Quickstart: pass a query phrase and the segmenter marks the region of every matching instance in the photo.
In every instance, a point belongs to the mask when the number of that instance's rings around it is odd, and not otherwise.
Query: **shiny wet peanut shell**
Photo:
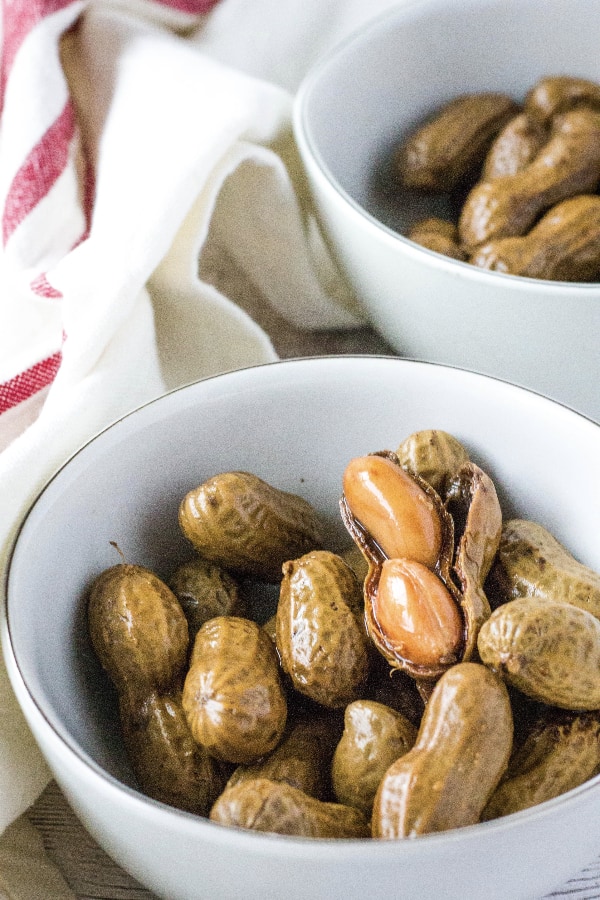
[[[122,563],[103,571],[92,584],[88,600],[88,625],[92,644],[101,664],[108,674],[120,694],[130,694],[144,698],[154,691],[168,692],[182,676],[187,657],[188,645],[188,624],[179,601],[166,584],[151,571],[141,566]]]
[[[323,524],[316,510],[302,497],[276,488],[255,475],[244,472],[226,472],[214,476],[188,493],[180,504],[179,521],[183,533],[201,556],[228,569],[274,582],[280,581],[282,563],[324,545]]]
[[[183,689],[183,708],[194,739],[216,758],[234,763],[250,763],[274,749],[283,735],[287,716],[287,704],[279,673],[279,663],[272,641],[264,630],[251,620],[232,616],[222,616],[211,619],[202,626],[196,637]]]
[[[276,616],[276,640],[283,668],[298,692],[324,706],[334,708],[344,706],[359,696],[369,671],[369,644],[363,620],[363,600],[361,586],[352,570],[339,556],[329,551],[316,551],[285,563]]]
[[[285,783],[259,778],[239,783],[225,790],[215,803],[210,814],[210,819],[221,824],[259,831],[313,838],[365,838],[370,836],[368,824],[360,811],[340,804],[320,801]]]
[[[507,766],[512,746],[513,722],[510,702],[507,690],[501,679],[484,665],[468,662],[458,664],[443,674],[437,683],[426,706],[416,742],[412,749],[389,767],[382,779],[375,798],[372,817],[373,836],[386,839],[412,837],[422,834],[448,830],[476,823]]]
[[[594,710],[600,708],[600,621],[587,611],[566,603],[535,596],[517,598],[497,608],[481,629],[478,641],[478,651],[483,662],[500,675],[509,684],[535,700],[569,710]]]

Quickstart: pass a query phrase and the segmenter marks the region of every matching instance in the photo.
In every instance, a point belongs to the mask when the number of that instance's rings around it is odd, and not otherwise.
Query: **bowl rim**
[[[600,293],[600,280],[593,282],[575,282],[536,278],[511,274],[480,268],[466,261],[454,259],[420,245],[383,222],[371,213],[343,187],[323,158],[310,124],[308,108],[312,94],[331,68],[351,50],[364,41],[369,41],[381,29],[390,23],[407,19],[415,9],[430,7],[434,8],[441,0],[406,0],[387,9],[354,30],[318,58],[302,80],[293,101],[292,112],[292,126],[296,143],[305,168],[312,167],[327,190],[346,206],[350,214],[361,222],[372,232],[384,237],[388,242],[420,260],[455,275],[459,273],[476,282],[490,283],[489,279],[498,280],[499,284],[510,288],[527,291],[559,294],[574,291],[587,301],[590,293]],[[485,0],[486,3],[493,3],[499,0]]]
[[[511,391],[533,396],[544,403],[560,408],[568,415],[578,417],[600,430],[600,424],[584,414],[537,391],[494,376],[443,363],[383,354],[350,354],[287,358],[258,363],[203,377],[167,391],[137,406],[100,429],[78,447],[37,490],[19,519],[18,526],[10,539],[0,579],[0,639],[9,678],[19,705],[29,725],[28,712],[32,711],[39,724],[68,760],[85,770],[86,774],[116,796],[123,796],[128,803],[153,815],[167,814],[186,827],[196,829],[200,838],[214,837],[215,842],[223,843],[243,841],[246,848],[287,856],[296,854],[326,860],[334,853],[354,860],[359,846],[369,855],[398,857],[411,851],[415,844],[413,840],[376,840],[360,838],[310,838],[259,832],[221,824],[154,799],[112,775],[90,756],[68,732],[59,730],[47,715],[30,688],[20,666],[11,636],[8,591],[10,573],[17,544],[27,521],[49,487],[74,460],[105,434],[149,407],[166,404],[173,396],[192,391],[205,382],[228,380],[254,371],[283,366],[311,367],[319,363],[343,366],[357,360],[379,363],[388,362],[411,368],[416,365],[454,371],[478,380],[498,382]],[[441,832],[420,835],[416,845],[453,843],[461,840],[462,836],[482,833],[499,834],[519,823],[551,816],[557,807],[574,802],[578,796],[600,787],[600,773],[575,788],[540,804],[499,818]]]

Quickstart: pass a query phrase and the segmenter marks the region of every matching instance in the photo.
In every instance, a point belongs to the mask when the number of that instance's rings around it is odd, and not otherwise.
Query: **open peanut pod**
[[[501,514],[498,499],[491,479],[473,463],[465,462],[449,482],[447,490],[448,504],[418,472],[407,472],[392,451],[379,451],[350,461],[345,472],[340,509],[345,526],[369,565],[364,584],[365,616],[366,626],[375,646],[393,668],[405,670],[420,684],[437,680],[451,665],[473,658],[480,627],[491,613],[483,589],[483,582],[496,552],[500,536]]]

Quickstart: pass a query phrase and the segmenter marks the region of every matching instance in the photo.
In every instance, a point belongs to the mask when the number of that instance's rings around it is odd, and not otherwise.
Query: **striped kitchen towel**
[[[0,568],[22,515],[45,481],[78,447],[111,421],[168,389],[220,371],[277,359],[269,335],[258,325],[253,306],[224,295],[205,258],[235,265],[255,290],[258,300],[296,326],[311,328],[350,327],[361,319],[324,246],[303,183],[290,127],[295,89],[316,58],[350,31],[397,0],[155,0],[0,0],[2,15],[0,78],[0,441]],[[0,661],[0,831],[34,800],[48,780],[48,773],[21,715]]]

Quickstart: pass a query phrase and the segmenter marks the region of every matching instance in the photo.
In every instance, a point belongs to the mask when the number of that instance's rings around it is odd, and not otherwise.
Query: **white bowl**
[[[438,209],[428,201],[423,206],[404,200],[384,180],[392,147],[431,111],[459,93],[491,90],[507,92],[520,100],[539,77],[564,73],[600,80],[600,0],[413,0],[401,4],[361,30],[323,59],[307,77],[296,98],[294,129],[322,226],[341,267],[375,327],[401,355],[465,367],[534,388],[600,421],[600,357],[597,341],[600,334],[600,284],[560,283],[489,272],[427,250],[402,236],[415,220]]]
[[[302,494],[329,518],[340,541],[348,539],[337,513],[342,471],[350,458],[376,449],[393,448],[413,430],[435,427],[452,432],[495,479],[506,515],[523,515],[544,523],[581,561],[600,569],[600,427],[580,415],[535,394],[494,379],[438,365],[381,357],[337,357],[280,362],[218,376],[176,391],[119,420],[79,451],[43,489],[19,529],[6,576],[2,641],[10,678],[29,724],[60,786],[89,831],[116,861],[159,896],[173,900],[362,900],[366,897],[454,898],[458,900],[517,900],[541,896],[591,860],[600,849],[597,822],[600,809],[600,778],[536,808],[481,825],[404,841],[354,841],[302,840],[229,829],[146,798],[136,788],[120,744],[114,697],[92,653],[86,629],[85,594],[90,582],[102,569],[119,561],[109,541],[116,541],[127,559],[165,573],[189,551],[176,523],[179,500],[191,487],[222,470],[247,469],[284,489]]]

